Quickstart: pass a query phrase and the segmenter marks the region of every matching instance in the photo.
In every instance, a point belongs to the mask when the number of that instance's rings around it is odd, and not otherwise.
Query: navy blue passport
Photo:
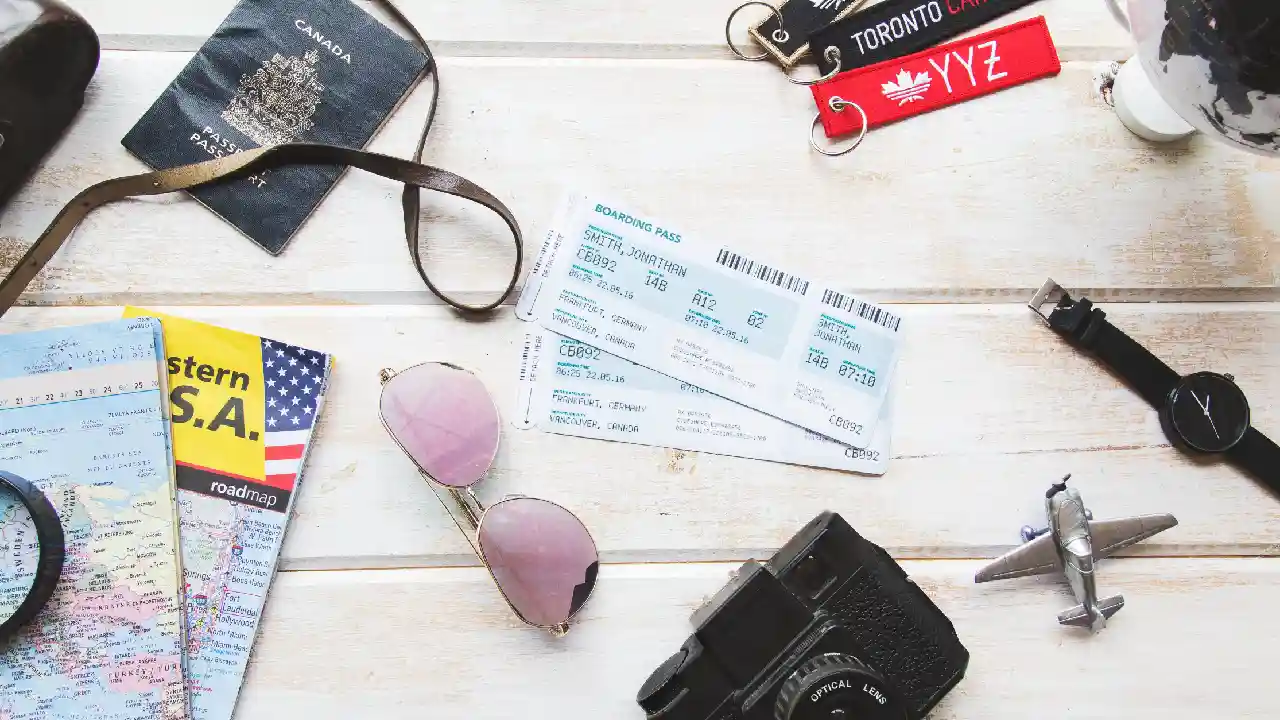
[[[270,144],[307,141],[362,149],[423,72],[428,61],[424,52],[348,0],[242,0],[122,141],[124,147],[154,169],[167,169]],[[343,167],[300,166],[275,169],[260,175],[193,190],[191,194],[270,253],[278,255],[343,174]]]

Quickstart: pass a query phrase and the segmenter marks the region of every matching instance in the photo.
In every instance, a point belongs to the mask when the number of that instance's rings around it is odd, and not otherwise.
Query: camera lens
[[[663,710],[679,697],[682,687],[672,680],[686,659],[687,651],[683,648],[673,655],[651,674],[637,694],[637,701],[647,715],[651,716]]]
[[[812,658],[798,668],[784,684],[780,691],[775,707],[775,720],[904,720],[907,716],[903,706],[888,687],[882,676],[854,657],[841,654],[828,654]]]

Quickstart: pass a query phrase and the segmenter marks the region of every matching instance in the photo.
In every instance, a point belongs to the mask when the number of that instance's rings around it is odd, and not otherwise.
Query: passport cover
[[[167,169],[272,144],[307,141],[362,149],[426,68],[426,54],[348,0],[242,0],[122,141],[124,147],[154,169]],[[340,166],[293,166],[192,190],[190,194],[272,254],[279,254],[344,172]]]

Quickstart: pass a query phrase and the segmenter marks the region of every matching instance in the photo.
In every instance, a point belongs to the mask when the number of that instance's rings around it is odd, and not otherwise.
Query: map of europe
[[[66,561],[53,599],[19,635],[0,650],[0,720],[179,720],[187,715],[182,670],[182,634],[176,516],[165,397],[160,380],[159,324],[154,320],[138,319],[0,337],[0,467],[33,482],[45,492],[59,514],[66,540]],[[30,590],[38,552],[30,514],[14,498],[0,494],[0,614],[10,613]]]

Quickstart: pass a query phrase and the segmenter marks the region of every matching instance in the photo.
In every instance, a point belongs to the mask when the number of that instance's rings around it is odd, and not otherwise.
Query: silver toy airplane
[[[1050,526],[1040,531],[1027,526],[1022,529],[1023,545],[999,558],[978,572],[974,581],[979,583],[1057,571],[1065,574],[1079,604],[1058,614],[1060,624],[1091,628],[1095,632],[1105,627],[1106,621],[1123,607],[1124,599],[1120,594],[1098,600],[1094,572],[1096,561],[1177,525],[1177,519],[1171,514],[1148,515],[1096,522],[1085,508],[1079,492],[1066,486],[1069,475],[1046,492],[1046,508]]]

